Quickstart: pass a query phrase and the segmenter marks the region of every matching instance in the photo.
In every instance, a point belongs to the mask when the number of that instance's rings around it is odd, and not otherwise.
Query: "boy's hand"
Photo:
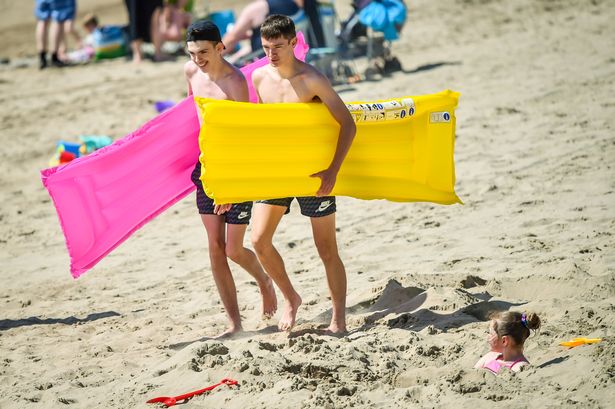
[[[214,214],[219,215],[221,215],[225,213],[231,209],[232,208],[232,204],[226,204],[222,205],[215,205],[214,208]]]
[[[319,189],[316,193],[316,196],[320,197],[329,195],[333,189],[335,184],[338,171],[330,168],[310,175],[312,177],[319,177],[321,180],[321,185]]]

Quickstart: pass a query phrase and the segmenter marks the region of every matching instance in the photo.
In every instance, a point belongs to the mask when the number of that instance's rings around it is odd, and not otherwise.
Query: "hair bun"
[[[528,329],[534,330],[538,330],[539,329],[541,325],[541,321],[538,315],[534,313],[527,313],[526,318],[527,325]]]

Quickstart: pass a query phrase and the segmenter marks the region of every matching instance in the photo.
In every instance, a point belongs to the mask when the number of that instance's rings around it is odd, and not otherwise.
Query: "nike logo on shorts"
[[[321,212],[325,210],[329,207],[330,207],[332,203],[330,200],[326,200],[326,201],[321,202],[317,210],[315,211],[320,212]]]
[[[239,219],[243,219],[247,217],[248,217],[248,212],[244,211],[243,211],[236,217]]]

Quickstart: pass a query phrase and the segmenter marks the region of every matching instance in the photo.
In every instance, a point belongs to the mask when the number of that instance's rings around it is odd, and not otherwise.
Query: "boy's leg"
[[[136,63],[141,63],[143,60],[143,53],[141,49],[141,44],[142,46],[143,41],[139,39],[138,39],[131,41],[131,48],[133,56],[133,62]]]
[[[53,66],[59,67],[63,67],[65,64],[62,63],[58,56],[60,46],[63,36],[63,23],[53,20],[50,27],[50,33],[52,52],[52,57],[51,62]]]
[[[153,58],[157,61],[162,59],[162,47],[164,40],[164,35],[162,32],[161,22],[161,18],[163,18],[163,10],[160,8],[156,8],[152,14],[151,27],[151,39],[154,46],[155,53]]]
[[[345,315],[346,289],[347,285],[345,269],[338,252],[336,237],[335,221],[336,199],[333,195],[324,197],[297,197],[303,215],[310,217],[315,245],[324,265],[332,301],[332,318],[328,330],[334,333],[346,332]]]
[[[262,299],[262,314],[265,319],[271,318],[275,313],[277,309],[277,301],[275,291],[272,280],[264,271],[255,254],[244,246],[244,238],[247,227],[247,224],[227,224],[226,255],[233,261],[238,264],[252,276],[254,277],[258,284]]]
[[[202,221],[206,229],[208,238],[209,248],[209,254],[212,273],[222,302],[228,317],[230,326],[221,336],[231,334],[241,330],[241,320],[237,301],[236,288],[227,260],[225,251],[224,228],[225,227],[224,216],[208,214],[201,214]]]
[[[40,59],[39,64],[39,68],[43,69],[47,67],[47,52],[48,36],[49,20],[38,20],[36,28],[36,35],[37,49],[39,53],[39,57]]]
[[[63,34],[58,51],[58,55],[61,60],[66,60],[67,55],[69,47],[68,46],[68,37],[71,36],[79,48],[81,47],[80,42],[81,40],[74,27],[74,19],[69,19],[61,23],[63,26]]]
[[[345,309],[347,285],[346,273],[344,265],[339,256],[336,238],[335,217],[335,213],[322,217],[310,217],[314,240],[316,246],[320,257],[324,264],[332,301],[332,316],[330,325],[328,330],[334,333],[342,333],[346,331],[345,314]]]
[[[284,206],[271,205],[263,203],[255,203],[253,211],[253,220],[252,243],[259,260],[266,271],[276,284],[282,293],[285,300],[285,306],[277,328],[283,331],[289,331],[294,326],[296,318],[297,311],[302,302],[301,298],[292,285],[285,269],[283,259],[273,245],[272,240],[276,229],[281,219],[288,207]]]
[[[48,65],[47,61],[48,41],[49,21],[51,17],[51,8],[48,0],[36,0],[35,3],[34,13],[37,20],[36,31],[36,38],[37,50],[39,54],[39,69],[45,69]]]

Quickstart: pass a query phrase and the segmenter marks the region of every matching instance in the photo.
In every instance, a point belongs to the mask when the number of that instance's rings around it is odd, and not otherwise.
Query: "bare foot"
[[[143,59],[143,55],[139,52],[135,53],[133,50],[133,56],[132,60],[133,64],[138,64],[142,63]]]
[[[282,316],[278,324],[279,331],[290,331],[295,324],[296,316],[298,309],[301,305],[302,301],[301,297],[296,293],[294,298],[290,300],[285,300],[284,310],[283,311]]]
[[[336,321],[332,320],[329,326],[326,330],[326,331],[335,335],[340,335],[346,333],[347,331],[345,324],[346,323],[339,323]]]
[[[242,327],[240,326],[238,327],[231,327],[226,330],[220,334],[212,338],[215,339],[228,339],[241,332],[242,332]]]
[[[273,285],[273,281],[269,278],[267,283],[265,286],[261,286],[260,290],[262,298],[262,316],[263,320],[267,320],[273,317],[277,311],[277,298],[275,293],[275,289]]]
[[[331,324],[326,330],[326,332],[331,334],[334,335],[342,335],[346,333],[346,327],[342,327],[335,325]]]

